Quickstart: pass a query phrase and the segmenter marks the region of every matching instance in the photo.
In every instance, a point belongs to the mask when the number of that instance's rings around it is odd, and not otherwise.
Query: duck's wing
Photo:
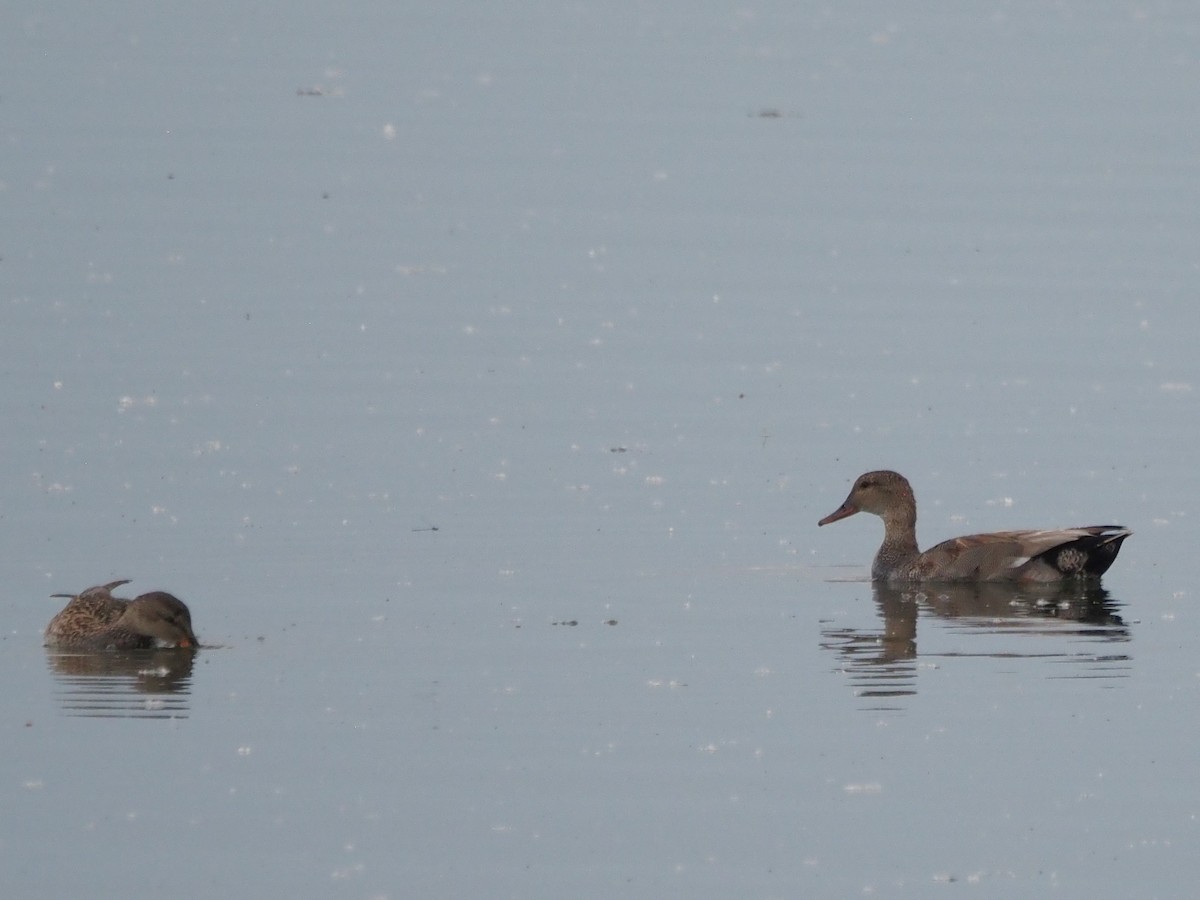
[[[993,580],[1054,581],[1077,576],[1099,576],[1111,566],[1123,541],[1132,532],[1120,526],[1088,526],[1075,528],[997,532],[964,536],[945,541],[922,554],[917,563],[925,579],[988,581]]]
[[[125,610],[127,602],[108,597],[82,595],[72,600],[57,614],[52,618],[45,631],[47,644],[61,646],[83,645],[118,621]]]
[[[920,578],[927,580],[969,581],[1005,580],[1016,577],[1015,570],[1028,561],[1029,557],[1020,539],[1023,532],[998,532],[987,534],[967,535],[945,541],[922,553],[916,564],[920,571]]]

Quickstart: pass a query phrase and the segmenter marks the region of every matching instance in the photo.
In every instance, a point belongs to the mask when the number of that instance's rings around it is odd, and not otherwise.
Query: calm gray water
[[[1186,3],[880,7],[856,4],[353,4],[349,7],[111,4],[60,9],[18,0],[0,12],[0,312],[4,581],[0,882],[10,897],[810,897],[1189,896],[1200,877],[1200,797],[1194,723],[1200,691],[1195,545],[1198,372],[1200,11]],[[867,516],[816,529],[862,470],[900,469],[917,489],[923,544],[970,531],[1118,522],[1135,530],[1100,592],[1062,598],[974,591],[880,592],[864,580],[882,528]],[[47,654],[40,633],[66,593],[120,577],[183,597],[206,646],[197,654],[98,659]]]

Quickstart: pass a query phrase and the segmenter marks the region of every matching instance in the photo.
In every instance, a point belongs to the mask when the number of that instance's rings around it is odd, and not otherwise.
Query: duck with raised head
[[[190,612],[184,603],[169,593],[158,591],[149,592],[130,600],[112,597],[112,589],[130,582],[124,579],[89,588],[77,595],[55,593],[54,597],[69,597],[70,601],[50,622],[45,631],[46,647],[83,650],[128,650],[161,647],[196,648],[198,641],[192,629]]]
[[[817,522],[820,527],[864,511],[882,517],[885,529],[884,540],[872,564],[872,580],[893,583],[936,581],[1057,582],[1077,578],[1098,579],[1113,563],[1124,540],[1133,532],[1121,526],[1091,526],[1059,529],[1006,531],[955,537],[921,553],[916,540],[916,501],[909,481],[895,471],[881,470],[859,475],[842,506]]]

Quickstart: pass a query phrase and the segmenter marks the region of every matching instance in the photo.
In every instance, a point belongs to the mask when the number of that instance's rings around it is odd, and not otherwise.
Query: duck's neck
[[[916,515],[915,508],[892,511],[882,517],[884,522],[885,534],[883,542],[873,561],[872,576],[874,580],[887,580],[916,559],[920,553],[915,535]]]

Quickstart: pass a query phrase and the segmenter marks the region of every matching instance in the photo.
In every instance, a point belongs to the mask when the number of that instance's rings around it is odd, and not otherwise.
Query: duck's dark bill
[[[851,516],[859,512],[858,508],[850,503],[846,502],[836,510],[819,521],[818,526],[823,526]]]

